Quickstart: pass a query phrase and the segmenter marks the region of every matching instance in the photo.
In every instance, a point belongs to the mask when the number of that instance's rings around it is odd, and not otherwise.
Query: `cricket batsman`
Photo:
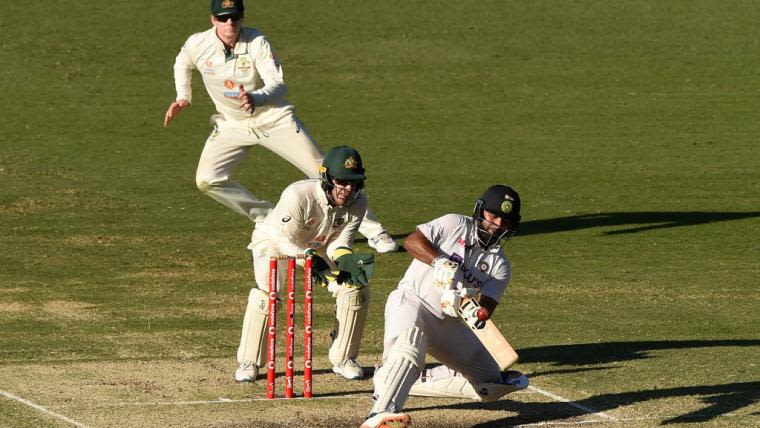
[[[383,364],[375,373],[373,404],[370,414],[361,428],[387,427],[407,427],[412,419],[402,411],[408,395],[468,398],[480,401],[495,401],[506,394],[528,387],[528,378],[520,372],[503,371],[485,344],[473,332],[481,328],[493,314],[511,279],[511,264],[500,247],[518,231],[521,205],[518,193],[509,186],[496,185],[487,189],[477,201],[472,216],[448,214],[419,226],[407,237],[404,247],[414,259],[396,289],[389,295],[385,308],[385,322]],[[425,369],[425,359],[427,352],[443,364],[430,369]]]
[[[174,77],[177,96],[165,112],[164,127],[168,127],[172,120],[192,103],[192,70],[199,70],[206,89],[218,112],[211,116],[212,132],[207,139],[199,160],[196,175],[196,183],[199,190],[234,211],[248,217],[255,223],[260,223],[272,209],[271,202],[259,199],[232,178],[239,164],[254,146],[261,146],[273,152],[296,167],[308,177],[317,178],[323,154],[301,121],[296,117],[293,105],[285,99],[286,87],[280,62],[265,35],[253,28],[243,27],[244,5],[242,0],[211,0],[210,5],[212,29],[190,35],[177,56],[174,66]],[[368,210],[360,226],[360,232],[368,238],[368,244],[379,253],[397,251],[397,244],[374,215]]]
[[[254,230],[249,248],[252,252],[254,272],[257,287],[251,289],[244,318],[241,339],[237,354],[239,366],[235,373],[235,380],[241,382],[253,382],[266,362],[266,328],[268,324],[269,261],[271,256],[304,254],[312,256],[312,273],[315,284],[328,285],[328,289],[336,299],[336,321],[329,356],[334,372],[348,379],[363,379],[363,371],[356,361],[367,315],[370,296],[368,286],[374,263],[371,254],[354,254],[351,248],[356,233],[366,211],[367,201],[363,193],[365,173],[360,155],[355,149],[345,146],[337,146],[328,151],[320,169],[320,178],[297,181],[286,188],[271,214]],[[286,263],[279,263],[278,280],[286,277]],[[299,265],[303,267],[303,260],[298,260]]]

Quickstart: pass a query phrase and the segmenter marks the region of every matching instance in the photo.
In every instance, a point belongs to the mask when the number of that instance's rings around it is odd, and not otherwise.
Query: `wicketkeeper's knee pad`
[[[333,342],[329,352],[329,358],[332,364],[339,364],[348,358],[356,359],[359,353],[360,345],[367,316],[370,298],[369,287],[363,287],[358,289],[342,286],[332,287],[333,293],[336,297],[336,320],[334,329],[332,333]]]
[[[248,302],[244,318],[240,344],[238,349],[237,356],[238,362],[249,361],[255,362],[260,367],[264,366],[266,359],[266,346],[265,348],[266,331],[268,320],[269,298],[268,293],[258,288],[252,288],[249,294]]]
[[[375,387],[374,401],[372,412],[398,412],[402,410],[409,393],[410,389],[424,368],[425,357],[427,350],[427,340],[423,331],[418,327],[414,326],[407,329],[397,338],[382,365],[376,372],[373,379]]]

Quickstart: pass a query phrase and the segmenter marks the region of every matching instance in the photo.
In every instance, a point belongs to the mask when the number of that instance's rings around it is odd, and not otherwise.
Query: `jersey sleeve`
[[[257,106],[264,105],[278,99],[284,98],[287,89],[283,77],[283,73],[281,65],[273,49],[265,37],[262,36],[257,38],[253,41],[250,53],[253,59],[256,68],[263,82],[264,86],[257,90],[250,92]]]
[[[176,100],[184,99],[192,103],[192,71],[196,68],[192,53],[194,37],[190,36],[181,49],[175,60],[174,69],[174,77],[176,93],[177,93]]]
[[[293,186],[288,186],[282,193],[279,201],[273,211],[270,215],[277,219],[277,223],[274,228],[276,235],[276,241],[281,249],[282,254],[292,255],[301,254],[305,252],[307,248],[300,245],[297,241],[297,237],[300,230],[304,227],[305,221],[305,210],[301,203],[302,199]]]
[[[440,248],[448,235],[457,229],[457,228],[461,223],[461,216],[454,214],[448,214],[424,224],[418,225],[417,228],[430,242],[435,248]]]

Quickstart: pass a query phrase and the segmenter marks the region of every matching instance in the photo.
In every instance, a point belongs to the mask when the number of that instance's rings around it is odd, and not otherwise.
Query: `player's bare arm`
[[[175,101],[171,103],[166,112],[164,122],[164,128],[168,127],[170,123],[177,114],[181,111],[186,108],[190,105],[189,101],[184,99],[180,99]]]
[[[433,260],[440,256],[441,254],[419,230],[415,230],[405,239],[404,247],[409,254],[416,259],[426,264],[432,264]]]

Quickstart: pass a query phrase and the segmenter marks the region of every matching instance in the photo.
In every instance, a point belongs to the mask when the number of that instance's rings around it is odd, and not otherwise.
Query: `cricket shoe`
[[[398,251],[398,245],[392,237],[386,232],[382,232],[374,237],[368,239],[368,245],[376,251],[376,252],[381,254],[394,252]]]
[[[249,361],[245,361],[240,364],[239,368],[235,371],[235,381],[240,382],[250,383],[255,381],[258,375],[258,368],[255,363]]]
[[[372,413],[363,423],[360,428],[405,428],[411,426],[411,419],[407,414],[403,413],[379,412],[381,413]]]
[[[342,376],[347,379],[352,380],[360,380],[364,378],[364,373],[362,367],[357,364],[355,360],[351,359],[347,359],[342,362],[333,366],[333,372]]]

